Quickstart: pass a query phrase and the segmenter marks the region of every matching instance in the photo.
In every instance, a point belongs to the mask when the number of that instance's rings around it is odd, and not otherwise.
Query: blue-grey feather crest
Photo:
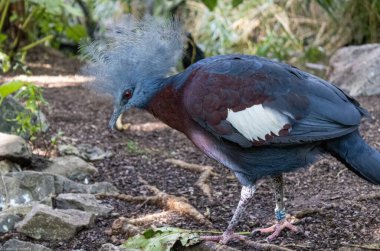
[[[96,41],[84,48],[83,49],[85,57],[90,60],[88,64],[83,71],[86,75],[95,77],[92,86],[97,92],[110,94],[116,98],[123,91],[126,86],[137,85],[143,83],[153,83],[157,80],[165,77],[172,67],[176,65],[179,58],[182,54],[184,37],[180,24],[178,20],[164,20],[160,18],[148,16],[140,20],[138,20],[129,15],[124,22],[114,25],[106,35],[106,41]]]

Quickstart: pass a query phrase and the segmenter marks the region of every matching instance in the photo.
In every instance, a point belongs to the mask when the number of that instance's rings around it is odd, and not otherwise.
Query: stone
[[[92,194],[105,193],[118,193],[117,188],[108,182],[103,182],[86,185],[71,180],[63,176],[48,173],[31,171],[24,171],[20,172],[16,172],[5,174],[2,178],[3,183],[0,187],[0,209],[11,207],[18,207],[30,204],[37,201],[40,203],[51,205],[51,199],[54,195],[64,193],[88,193]]]
[[[8,160],[0,160],[0,175],[4,175],[10,172],[17,172],[22,171],[20,166],[16,163],[12,162]]]
[[[100,160],[111,157],[113,155],[111,152],[102,150],[98,147],[89,145],[90,144],[80,144],[76,147],[70,144],[67,144],[63,145],[59,145],[58,148],[58,152],[62,155],[74,155],[82,158],[89,161],[95,161]]]
[[[74,145],[70,144],[61,144],[57,146],[58,153],[63,156],[64,155],[74,155],[83,158],[80,153],[78,149]]]
[[[9,134],[1,133],[0,134],[0,160],[7,159],[14,162],[18,163],[22,165],[26,165],[30,164],[32,155],[31,149],[30,148],[26,141],[22,138],[18,136]]]
[[[36,203],[36,202],[26,205],[22,205],[15,207],[10,207],[3,209],[2,213],[7,214],[19,215],[19,216],[23,218],[24,216],[28,214]]]
[[[17,113],[24,111],[24,109],[22,105],[15,99],[11,96],[7,96],[3,101],[0,106],[0,132],[9,133],[16,132],[18,127],[19,127],[16,121],[12,121],[17,115]]]
[[[55,180],[53,175],[45,175],[42,173],[30,171],[25,171],[21,172],[17,172],[9,173],[3,176],[2,177],[3,184],[0,188],[0,209],[8,206],[15,207],[23,205],[27,205],[33,201],[42,201],[47,199],[49,200],[55,193]]]
[[[365,44],[367,45],[355,46],[350,46],[339,49],[331,58],[330,60],[329,81],[337,85],[344,90],[346,90],[350,95],[354,96],[363,95],[367,96],[380,94],[380,44]]]
[[[56,192],[57,194],[66,193],[87,193],[94,194],[105,193],[109,193],[114,194],[119,192],[117,188],[110,183],[108,182],[101,182],[87,185],[78,183],[67,178],[59,175],[55,175],[55,186]]]
[[[0,247],[0,251],[51,251],[51,249],[39,244],[36,244],[28,242],[22,241],[15,239],[11,239],[4,243],[3,247],[1,249]]]
[[[112,153],[108,151],[104,151],[98,147],[97,146],[93,146],[86,144],[81,144],[77,146],[82,156],[84,156],[84,158],[90,161],[95,161],[100,160],[111,157],[113,155]]]
[[[0,212],[0,233],[6,233],[10,231],[14,230],[14,228],[16,223],[22,220],[22,219],[20,216],[13,214],[5,212]]]
[[[113,209],[113,207],[101,204],[96,198],[94,194],[83,194],[67,193],[65,194],[59,194],[54,200],[54,204],[56,208],[63,209],[76,209],[92,213],[101,216],[105,216],[109,214]]]
[[[17,231],[30,237],[39,240],[67,240],[75,236],[78,231],[94,224],[94,214],[74,209],[63,210],[61,209],[53,209],[48,206],[39,204],[33,207],[33,209],[26,215],[24,219],[16,224]]]
[[[127,251],[129,250],[120,246],[116,246],[110,243],[106,243],[105,245],[104,243],[98,251]]]
[[[50,159],[50,163],[47,168],[43,170],[45,172],[64,176],[72,180],[84,181],[90,177],[96,175],[99,171],[93,165],[88,163],[82,159],[76,156],[65,156],[63,157],[58,157]]]

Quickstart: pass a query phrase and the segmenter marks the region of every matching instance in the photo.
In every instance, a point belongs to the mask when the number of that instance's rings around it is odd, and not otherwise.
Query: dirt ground
[[[135,125],[129,130],[121,132],[108,130],[107,125],[112,108],[110,99],[94,95],[82,85],[65,86],[65,80],[49,84],[44,93],[49,105],[45,112],[51,127],[47,135],[53,135],[59,131],[64,133],[63,142],[75,144],[86,143],[114,152],[114,157],[93,163],[99,170],[99,174],[94,181],[110,181],[123,193],[136,196],[150,194],[138,179],[139,176],[166,193],[187,198],[188,202],[209,218],[212,223],[210,228],[188,217],[178,216],[154,222],[156,226],[169,225],[187,229],[224,231],[239,199],[240,186],[230,171],[204,156],[184,135],[167,127],[146,112],[134,110],[127,113],[125,121]],[[350,248],[367,244],[380,243],[380,187],[373,186],[357,176],[331,157],[325,156],[317,163],[309,168],[286,174],[286,210],[296,225],[303,230],[303,234],[295,234],[285,230],[273,244],[296,250],[337,250],[343,247]],[[79,232],[75,238],[66,242],[39,242],[55,250],[97,250],[103,243],[112,242],[118,245],[124,237],[107,235],[107,230],[118,217],[134,218],[163,211],[160,207],[145,203],[131,203],[109,198],[104,200],[116,208],[111,217],[97,219],[95,227]],[[250,231],[258,227],[272,225],[274,221],[274,199],[270,180],[265,180],[259,186],[252,202],[238,227],[237,231]],[[78,71],[80,63],[72,59],[67,59],[60,56],[41,53],[37,55],[34,61],[43,63],[32,68],[35,74],[58,75],[73,75]],[[371,112],[373,120],[365,119],[362,124],[361,131],[368,143],[380,150],[380,96],[357,98]],[[174,158],[190,163],[213,166],[218,175],[211,177],[212,201],[195,185],[200,173],[187,171],[165,161],[169,158]],[[254,250],[244,243],[233,243],[229,245],[242,250]],[[253,241],[265,243],[265,236],[256,235],[249,238]],[[31,241],[26,237],[15,234],[18,238]]]

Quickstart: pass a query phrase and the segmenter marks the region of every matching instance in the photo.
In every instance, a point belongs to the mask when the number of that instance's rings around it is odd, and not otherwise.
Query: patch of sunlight
[[[63,75],[65,76],[60,75],[56,76],[42,75],[35,75],[31,76],[23,75],[17,75],[19,76],[5,77],[1,77],[0,80],[1,83],[16,80],[31,82],[39,86],[50,88],[54,87],[58,87],[75,86],[90,82],[93,78],[85,76],[79,75]]]

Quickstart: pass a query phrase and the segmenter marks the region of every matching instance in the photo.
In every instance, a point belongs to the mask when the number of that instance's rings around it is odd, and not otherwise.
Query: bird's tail
[[[376,185],[380,185],[380,153],[366,143],[360,135],[357,130],[353,132],[344,136],[326,142],[325,148],[340,160],[350,169],[358,175],[368,181]]]

